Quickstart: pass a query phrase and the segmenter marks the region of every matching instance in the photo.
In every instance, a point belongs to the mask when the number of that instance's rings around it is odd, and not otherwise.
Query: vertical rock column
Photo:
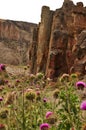
[[[51,42],[50,43],[49,54],[47,64],[46,76],[51,78],[58,77],[60,74],[65,73],[69,70],[67,70],[66,55],[66,52],[68,40],[68,33],[66,31],[58,29],[58,30],[53,31],[52,36]]]
[[[45,73],[47,60],[49,48],[49,44],[51,31],[52,22],[53,16],[53,11],[50,11],[49,7],[45,6],[42,7],[41,22],[39,26],[38,36],[38,40],[37,55],[37,63],[36,67],[37,65],[37,70],[35,71],[40,72],[40,71],[44,73]]]
[[[29,60],[30,68],[30,72],[34,74],[36,73],[37,65],[37,48],[38,34],[38,28],[34,28],[33,33],[32,43],[30,47],[29,54]]]

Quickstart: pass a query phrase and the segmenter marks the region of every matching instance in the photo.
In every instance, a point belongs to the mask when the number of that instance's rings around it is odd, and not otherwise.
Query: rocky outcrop
[[[80,46],[84,46],[86,45],[86,43],[82,37],[83,30],[85,30],[86,28],[86,7],[84,7],[82,2],[78,2],[77,5],[73,5],[75,4],[70,0],[64,0],[62,7],[59,9],[54,10],[56,11],[52,11],[48,8],[50,7],[43,6],[42,8],[41,21],[38,27],[38,34],[36,40],[35,38],[35,42],[32,42],[33,50],[35,50],[31,53],[30,62],[31,64],[32,62],[34,66],[31,66],[31,73],[36,73],[40,71],[44,73],[47,77],[51,77],[52,78],[57,77],[62,74],[65,73],[71,73],[72,71],[73,66],[75,63],[77,57],[76,53],[74,53],[78,48],[75,47],[77,46],[75,45],[80,44]],[[86,50],[85,50],[81,53],[85,53],[83,55],[86,55]],[[82,55],[80,59],[78,58],[79,62],[82,58],[83,61]],[[85,36],[86,38],[86,34],[84,33]],[[79,51],[76,52],[79,53]],[[34,34],[35,36],[35,31]],[[80,39],[79,37],[80,35]]]
[[[24,64],[28,63],[29,57],[29,47],[32,42],[33,30],[33,29],[37,27],[37,25],[32,23],[22,22],[16,21],[6,20],[2,20],[1,18],[0,23],[0,63],[11,64],[16,65],[20,64]]]
[[[86,75],[86,30],[83,30],[80,34],[78,38],[78,40],[77,44],[76,44],[74,49],[73,52],[74,53],[76,58],[75,57],[74,63],[72,67],[71,71],[79,73],[81,75]]]

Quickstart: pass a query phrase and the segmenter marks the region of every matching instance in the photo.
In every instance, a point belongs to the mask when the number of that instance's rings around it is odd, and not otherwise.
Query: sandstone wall
[[[86,7],[83,7],[83,3],[82,2],[78,2],[77,5],[73,5],[75,4],[70,0],[64,0],[64,2],[61,8],[54,11],[52,11],[48,8],[50,7],[45,7],[45,6],[42,8],[41,21],[39,25],[38,33],[38,37],[36,41],[37,50],[36,51],[36,57],[35,61],[31,60],[32,64],[34,61],[35,71],[33,71],[33,73],[37,73],[37,72],[41,71],[45,73],[47,77],[51,77],[52,78],[57,77],[62,74],[65,73],[71,73],[71,69],[73,65],[76,58],[76,56],[74,52],[79,39],[78,38],[81,32],[86,29]],[[85,44],[86,46],[86,41]],[[86,52],[84,52],[85,53],[86,55]]]

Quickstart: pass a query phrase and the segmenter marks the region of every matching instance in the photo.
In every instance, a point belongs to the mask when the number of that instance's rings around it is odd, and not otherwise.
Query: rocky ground
[[[26,66],[18,66],[10,65],[6,65],[6,70],[9,75],[15,75],[13,76],[24,75],[28,75],[29,73],[29,69],[26,69]]]

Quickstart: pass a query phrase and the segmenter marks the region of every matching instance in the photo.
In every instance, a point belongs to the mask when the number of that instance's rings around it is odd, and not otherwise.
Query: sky
[[[6,19],[19,21],[23,21],[35,23],[39,23],[40,22],[41,10],[42,6],[44,6],[45,5],[50,7],[50,10],[55,10],[61,7],[63,3],[64,0],[0,0],[0,19]],[[81,2],[79,1],[83,2],[84,6],[86,6],[86,0],[71,0],[75,3],[73,4],[76,4],[76,2]]]

